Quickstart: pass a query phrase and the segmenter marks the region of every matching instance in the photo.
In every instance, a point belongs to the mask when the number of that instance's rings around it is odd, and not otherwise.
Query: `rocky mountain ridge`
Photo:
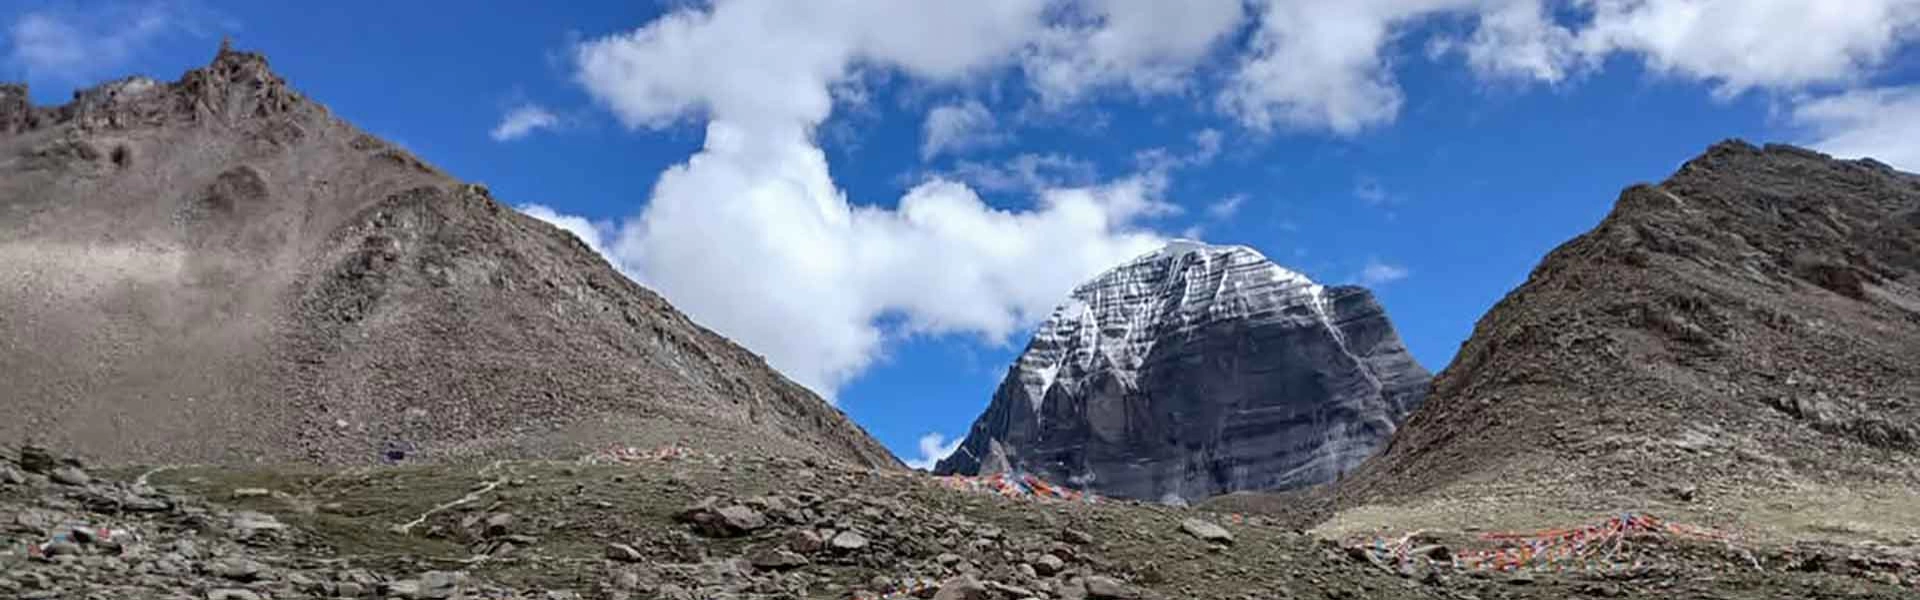
[[[1700,510],[1737,524],[1786,536],[1841,532],[1885,538],[1920,522],[1920,390],[1920,255],[1920,178],[1870,160],[1842,160],[1786,145],[1755,146],[1736,140],[1716,144],[1661,183],[1629,186],[1599,226],[1550,252],[1524,282],[1483,317],[1453,363],[1435,380],[1432,394],[1385,451],[1333,490],[1337,505],[1354,516],[1395,506],[1415,528],[1455,507],[1478,506],[1482,510]]]
[[[1085,282],[1043,323],[957,451],[937,465],[936,473],[973,473],[1020,470],[1105,495],[1178,502],[1239,490],[1284,489],[1331,481],[1370,455],[1421,400],[1429,374],[1411,358],[1369,292],[1355,286],[1327,287],[1277,265],[1250,248],[1177,241]]]
[[[169,83],[131,77],[77,93],[65,106],[33,107],[23,85],[0,86],[0,409],[15,417],[0,423],[0,441],[38,440],[100,460],[368,462],[380,459],[389,445],[408,449],[410,460],[490,456],[577,456],[600,446],[684,443],[896,466],[896,459],[843,414],[769,368],[761,358],[688,320],[661,297],[629,281],[573,236],[502,205],[483,187],[461,183],[404,150],[360,131],[288,86],[260,55],[223,47],[211,63]]]

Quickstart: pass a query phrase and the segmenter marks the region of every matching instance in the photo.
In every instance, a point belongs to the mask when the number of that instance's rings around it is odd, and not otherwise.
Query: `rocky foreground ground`
[[[1280,518],[1242,516],[1136,503],[1041,501],[959,489],[923,474],[881,471],[822,462],[676,451],[601,455],[597,460],[329,469],[166,466],[93,470],[42,450],[29,449],[0,465],[0,594],[24,598],[202,598],[213,600],[284,598],[931,598],[944,599],[1317,598],[1913,598],[1918,570],[1895,555],[1840,548],[1746,548],[1723,542],[1650,534],[1612,540],[1618,548],[1585,554],[1594,560],[1511,570],[1476,568],[1457,559],[1474,554],[1471,535],[1400,535],[1397,549],[1383,542],[1320,540]]]

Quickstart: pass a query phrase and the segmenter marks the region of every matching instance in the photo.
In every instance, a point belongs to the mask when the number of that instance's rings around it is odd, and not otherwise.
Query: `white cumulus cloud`
[[[1487,4],[1479,16],[1479,24],[1466,41],[1457,43],[1443,38],[1441,48],[1456,46],[1465,56],[1469,66],[1484,77],[1529,79],[1552,83],[1558,83],[1570,77],[1581,64],[1575,48],[1573,31],[1553,20],[1546,5],[1536,0],[1509,0]]]
[[[1020,0],[988,0],[960,3],[907,3],[878,0],[838,0],[814,3],[777,0],[739,0],[677,9],[632,32],[585,42],[575,51],[578,81],[628,126],[659,126],[684,118],[727,120],[751,131],[812,126],[824,121],[833,107],[832,86],[851,80],[853,67],[865,64],[892,68],[929,81],[952,81],[1014,60],[1014,53],[1044,28],[1043,3]]]
[[[956,438],[949,440],[943,434],[935,432],[925,434],[918,441],[917,446],[919,457],[904,459],[905,464],[911,468],[929,470],[933,469],[936,464],[950,455],[958,449],[964,438]]]
[[[540,129],[551,129],[560,125],[560,119],[542,106],[532,103],[524,103],[507,112],[499,123],[491,130],[489,135],[493,140],[502,142],[520,139]]]
[[[1046,103],[1056,106],[1071,103],[1092,90],[1111,85],[1123,85],[1143,95],[1177,92],[1187,89],[1190,72],[1245,20],[1243,0],[1188,0],[1173,2],[1158,0],[1089,0],[1078,3],[1066,3],[1069,17],[1048,27],[1023,59],[1023,66],[1034,89]]]
[[[1897,46],[1920,37],[1920,2],[1911,0],[1584,0],[1577,4],[1591,11],[1591,20],[1579,29],[1575,43],[1580,53],[1593,60],[1615,51],[1639,55],[1654,71],[1716,82],[1722,95],[1758,88],[1792,89],[1810,85],[1853,82],[1886,62]]]
[[[1394,76],[1394,43],[1421,24],[1453,19],[1471,24],[1463,38],[1441,35],[1427,41],[1434,56],[1460,55],[1482,77],[1561,83],[1584,71],[1597,70],[1616,54],[1635,58],[1656,74],[1711,83],[1723,98],[1755,89],[1797,91],[1813,86],[1855,84],[1886,66],[1900,48],[1920,38],[1920,0],[1345,0],[1341,2],[1255,0],[1259,23],[1217,99],[1218,106],[1245,126],[1259,131],[1296,130],[1351,135],[1395,121],[1406,97]]]
[[[1265,0],[1259,3],[1259,24],[1247,49],[1218,98],[1220,107],[1248,127],[1259,131],[1286,130],[1321,130],[1347,135],[1395,120],[1404,98],[1390,71],[1385,49],[1398,27],[1414,18],[1473,4],[1465,1],[1413,0],[1346,0],[1339,2],[1303,2],[1292,0]]]
[[[907,333],[966,334],[999,341],[1042,315],[1077,281],[1162,242],[1154,219],[1179,211],[1164,197],[1172,172],[1213,161],[1225,144],[1215,129],[1194,134],[1192,151],[1149,149],[1136,154],[1135,172],[1103,180],[1085,160],[1028,151],[999,162],[959,162],[944,174],[922,178],[901,198],[849,198],[833,178],[815,135],[838,107],[867,105],[871,82],[897,76],[932,94],[961,93],[1013,70],[1047,111],[1066,111],[1102,89],[1148,94],[1189,94],[1254,132],[1297,131],[1353,135],[1394,122],[1407,98],[1394,74],[1406,42],[1457,57],[1482,76],[1561,84],[1623,56],[1645,63],[1653,73],[1709,83],[1723,95],[1757,89],[1815,96],[1793,114],[1829,148],[1858,148],[1902,161],[1897,136],[1873,133],[1911,103],[1905,92],[1833,93],[1882,69],[1920,30],[1920,0],[1342,0],[1214,0],[1176,3],[1147,0],[991,0],[921,3],[886,0],[686,2],[634,31],[578,43],[572,55],[576,81],[623,124],[637,130],[700,122],[707,136],[701,150],[661,175],[636,215],[601,233],[599,243],[614,262],[707,324],[763,354],[787,375],[828,395],[875,360],[887,335],[876,321],[901,322]],[[926,159],[1014,135],[981,104],[964,102],[933,109],[923,126]],[[988,206],[976,190],[1029,194],[1033,204],[1017,211]],[[1407,276],[1407,269],[1374,261],[1358,277],[1379,284]],[[1376,183],[1360,182],[1353,193],[1368,204],[1389,205],[1399,198]],[[1231,214],[1238,204],[1220,204],[1208,214]],[[1409,38],[1436,29],[1438,38]]]
[[[966,334],[997,342],[1042,318],[1078,281],[1163,243],[1146,221],[1167,211],[1164,177],[1147,173],[1084,186],[1042,188],[1027,211],[990,208],[964,183],[936,177],[914,187],[891,206],[851,202],[831,178],[827,161],[813,134],[836,105],[834,91],[861,69],[889,69],[938,86],[1007,64],[1044,24],[1041,4],[1021,0],[916,4],[878,0],[801,3],[744,0],[679,9],[633,32],[582,43],[575,52],[578,82],[630,128],[658,127],[686,119],[705,119],[706,143],[694,156],[662,174],[639,214],[621,224],[606,251],[615,262],[701,322],[765,355],[771,364],[799,382],[830,397],[840,385],[869,366],[882,351],[881,317],[898,317],[907,333]]]
[[[1850,158],[1870,157],[1909,172],[1920,172],[1920,85],[1914,86],[1857,90],[1814,99],[1795,106],[1791,115],[1793,123],[1813,131],[1808,145],[1833,155]]]
[[[922,160],[929,160],[943,152],[961,152],[996,145],[1008,141],[1009,137],[1001,131],[995,116],[977,99],[934,107],[928,112],[923,125]]]
[[[516,207],[520,212],[563,229],[577,237],[591,249],[603,255],[607,254],[606,250],[608,233],[611,228],[608,224],[595,223],[583,217],[562,214],[547,206],[538,204],[527,204]]]

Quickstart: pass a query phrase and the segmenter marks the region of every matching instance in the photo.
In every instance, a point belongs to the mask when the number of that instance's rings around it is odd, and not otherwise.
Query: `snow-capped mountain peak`
[[[1331,478],[1366,456],[1420,398],[1429,375],[1408,356],[1369,294],[1363,288],[1328,288],[1248,247],[1177,240],[1106,271],[1079,286],[1038,328],[958,454],[939,465],[942,472],[974,472],[996,450],[1014,467],[1043,472],[1059,481],[1086,481],[1103,493],[1152,499],[1196,497],[1238,489],[1284,487]],[[1249,465],[1228,440],[1312,447],[1314,452],[1277,462],[1285,467]],[[1280,422],[1279,438],[1242,428],[1274,416],[1306,420],[1307,429],[1292,431]],[[1196,447],[1226,453],[1195,463],[1189,451]],[[1355,423],[1325,423],[1330,416]],[[1214,472],[1229,464],[1238,472]]]

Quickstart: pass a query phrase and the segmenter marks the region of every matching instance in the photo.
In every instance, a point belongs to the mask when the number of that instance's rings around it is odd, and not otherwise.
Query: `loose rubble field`
[[[1894,559],[1796,549],[1740,548],[1677,536],[1621,536],[1635,560],[1605,569],[1525,568],[1508,571],[1462,567],[1451,556],[1474,556],[1474,536],[1423,533],[1389,549],[1377,540],[1323,540],[1274,519],[1123,502],[1018,498],[951,485],[924,474],[880,471],[815,461],[679,452],[619,461],[533,462],[342,469],[163,467],[93,470],[41,452],[26,452],[14,463],[0,463],[0,592],[23,598],[636,598],[814,598],[1067,599],[1080,598],[1912,598],[1919,571]]]

